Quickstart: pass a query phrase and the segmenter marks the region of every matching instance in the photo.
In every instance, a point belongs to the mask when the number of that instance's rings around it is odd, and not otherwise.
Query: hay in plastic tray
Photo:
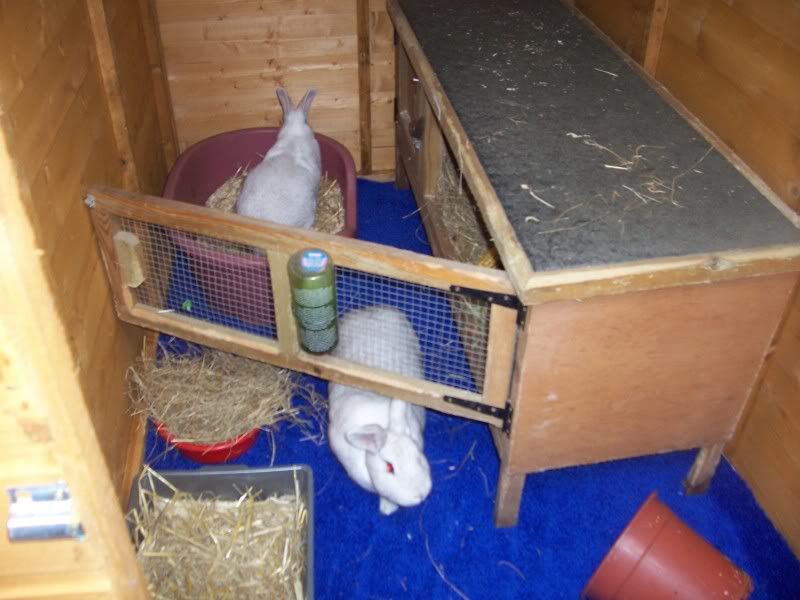
[[[345,219],[344,198],[339,184],[336,180],[323,176],[320,181],[315,218],[314,229],[323,233],[338,234],[344,229]],[[206,207],[229,212],[233,211],[247,173],[245,169],[240,169],[216,190],[209,198],[206,203]]]
[[[303,582],[305,577],[308,522],[309,516],[307,506],[296,481],[294,494],[262,498],[250,488],[241,490],[238,500],[223,500],[211,495],[198,498],[177,489],[151,468],[145,466],[139,478],[158,479],[171,490],[171,497],[166,498],[152,491],[155,485],[139,485],[139,506],[128,515],[137,541],[137,556],[148,580],[151,593],[156,600],[200,600],[285,599],[300,600],[304,598]]]

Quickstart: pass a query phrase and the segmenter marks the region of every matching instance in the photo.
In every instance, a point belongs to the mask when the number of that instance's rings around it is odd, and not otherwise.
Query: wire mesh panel
[[[401,310],[409,320],[419,341],[422,353],[424,376],[426,380],[477,393],[482,393],[489,331],[489,304],[483,300],[468,298],[460,294],[347,268],[337,267],[336,277],[338,311],[340,318],[351,310],[378,305],[390,306]],[[388,348],[405,346],[405,340],[391,339],[391,336],[404,335],[395,329],[371,340],[372,348],[364,348],[361,352],[366,356],[380,355]],[[413,371],[413,367],[402,363],[402,357],[397,357],[395,366],[388,369],[403,375]]]
[[[137,302],[165,312],[177,312],[199,319],[270,338],[276,338],[275,311],[268,261],[264,250],[243,244],[229,242],[180,230],[121,217],[119,223],[121,230],[135,235],[141,247],[139,255],[144,264],[145,282],[132,290]]]

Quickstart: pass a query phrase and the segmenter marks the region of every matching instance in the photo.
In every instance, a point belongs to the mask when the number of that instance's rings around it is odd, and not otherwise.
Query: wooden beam
[[[123,170],[123,186],[130,191],[139,189],[138,177],[127,124],[125,111],[120,92],[120,87],[112,43],[110,38],[104,5],[102,0],[85,0],[92,32],[96,54],[104,91],[111,119],[113,133]]]
[[[170,93],[164,61],[164,52],[158,22],[156,0],[139,0],[139,5],[147,48],[147,52],[153,81],[159,125],[162,139],[166,169],[169,170],[177,158],[178,150],[178,139]]]
[[[643,63],[643,67],[645,72],[654,77],[657,68],[664,31],[669,5],[669,0],[654,0],[654,3],[650,18],[650,22],[648,30]]]
[[[708,488],[721,458],[725,443],[723,442],[706,447],[700,449],[697,457],[684,483],[684,488],[687,494],[697,494],[704,493]]]
[[[367,174],[372,172],[372,137],[371,130],[372,126],[371,103],[371,64],[370,41],[370,0],[357,0],[358,71],[359,91],[359,132],[361,173]]]
[[[384,245],[275,224],[230,213],[220,212],[178,201],[129,192],[105,186],[93,186],[87,190],[94,203],[93,218],[99,231],[111,230],[104,222],[109,216],[124,217],[230,241],[290,254],[308,247],[317,247],[329,253],[337,265],[448,291],[453,286],[513,295],[513,287],[503,271],[470,265],[389,247]]]

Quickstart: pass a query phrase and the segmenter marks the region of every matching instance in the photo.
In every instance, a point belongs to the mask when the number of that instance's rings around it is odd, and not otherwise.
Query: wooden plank
[[[351,14],[286,15],[274,14],[264,15],[260,15],[198,21],[160,22],[161,33],[163,37],[171,40],[192,41],[206,40],[227,42],[310,39],[323,38],[329,36],[356,36],[356,23]]]
[[[520,504],[526,477],[525,473],[516,472],[512,471],[508,463],[501,463],[494,509],[494,523],[496,527],[514,527],[517,523]]]
[[[669,5],[669,0],[654,0],[648,31],[646,44],[642,63],[645,71],[653,77],[656,73],[663,36]]]
[[[86,0],[92,34],[94,39],[95,50],[112,125],[112,129],[119,156],[123,166],[123,184],[126,189],[135,190],[138,186],[138,177],[135,161],[131,147],[125,110],[121,97],[119,78],[115,61],[112,42],[109,34],[105,11],[102,0]]]
[[[278,345],[282,352],[291,355],[296,355],[300,350],[296,323],[292,308],[292,302],[291,285],[288,273],[289,255],[266,249],[269,266],[272,289],[273,304],[276,318]]]
[[[8,133],[12,135],[16,162],[31,181],[35,176],[62,120],[67,113],[90,69],[90,54],[82,5],[77,4],[56,41],[47,49],[10,109],[9,117],[12,128]]]
[[[2,206],[0,268],[0,293],[5,311],[1,314],[14,316],[3,320],[3,326],[14,338],[15,344],[9,349],[25,384],[13,391],[15,395],[45,408],[53,441],[58,449],[58,459],[79,511],[87,539],[82,543],[103,567],[95,579],[103,584],[96,591],[108,590],[115,598],[147,598],[146,583],[134,555],[122,513],[114,500],[116,496],[100,446],[87,409],[87,400],[81,388],[78,366],[74,360],[50,285],[49,277],[40,258],[25,203],[25,194],[16,178],[16,171],[7,151],[4,138],[0,135],[0,185],[6,195]],[[0,583],[0,589],[12,590],[36,584],[30,577],[22,581],[15,577]],[[76,593],[86,591],[86,583],[92,581],[90,572],[75,573]],[[49,592],[70,590],[43,573],[40,583],[51,586]]]
[[[240,18],[261,17],[265,15],[276,14],[288,16],[352,14],[354,8],[348,3],[344,3],[339,0],[239,0],[235,2],[219,2],[219,0],[158,0],[159,17],[162,23],[184,23],[188,21],[226,20]]]
[[[800,554],[800,519],[795,508],[800,500],[800,463],[797,459],[800,434],[800,366],[796,358],[800,353],[800,288],[797,288],[793,302],[788,311],[780,336],[763,372],[763,377],[755,390],[747,412],[742,418],[740,428],[726,453],[737,471],[747,482],[761,505],[792,547],[796,554]],[[770,464],[770,469],[763,469],[764,464]]]
[[[152,78],[158,116],[158,121],[161,133],[165,166],[168,170],[177,158],[178,150],[177,133],[172,109],[169,89],[164,66],[164,52],[156,15],[155,0],[139,0],[139,8],[141,16],[147,51],[148,61]]]
[[[763,111],[769,105],[756,101],[742,92],[737,84],[722,76],[670,33],[664,37],[657,76],[670,91],[712,129],[749,165],[745,170],[758,173],[764,184],[758,186],[768,198],[779,197],[796,209],[800,206],[800,180],[798,176],[800,165],[800,135],[794,134],[779,117],[775,118],[775,110]],[[787,217],[792,218],[793,213],[786,211]],[[708,97],[713,89],[713,99]]]
[[[206,40],[193,41],[166,37],[162,36],[162,45],[166,65],[169,75],[177,65],[187,65],[193,62],[212,65],[235,64],[240,60],[259,60],[268,61],[274,59],[288,57],[298,58],[318,56],[319,57],[331,54],[357,54],[357,40],[355,36],[344,35],[311,39],[285,40],[274,39],[258,41],[247,41],[225,42]]]
[[[362,173],[370,173],[372,169],[372,140],[371,129],[372,125],[371,110],[371,85],[370,30],[371,16],[369,0],[356,0],[357,24],[358,52],[358,80],[360,151],[360,164]]]
[[[796,134],[800,135],[800,108],[796,99],[800,96],[800,49],[792,48],[759,27],[751,20],[720,0],[715,0],[703,20],[698,41],[698,56],[717,72],[740,88],[747,95],[753,97],[757,103],[771,101],[778,107],[774,116],[790,126]]]
[[[561,466],[583,464],[664,451],[711,446],[731,438],[798,276],[792,274],[754,278],[697,286],[632,293],[614,297],[594,298],[580,302],[557,302],[529,308],[524,360],[519,367],[524,400],[517,399],[511,433],[511,465],[518,471],[532,472]]]
[[[485,380],[483,387],[483,394],[485,403],[497,407],[504,408],[509,401],[511,377],[514,367],[515,343],[517,336],[517,311],[494,303],[490,308],[489,338],[486,353]]]
[[[797,34],[800,29],[800,12],[793,2],[785,0],[735,0],[731,3],[735,9],[752,19],[758,26],[764,29],[784,43],[800,51],[800,39]]]
[[[721,442],[713,445],[701,448],[684,482],[684,488],[687,494],[693,494],[704,493],[708,488],[722,456],[725,442]]]
[[[655,261],[632,262],[616,267],[604,267],[549,273],[538,273],[532,277],[520,298],[527,306],[562,299],[580,299],[595,296],[610,296],[638,291],[659,289],[716,282],[752,276],[800,272],[800,246],[790,245],[708,255],[702,255]]]
[[[337,265],[446,290],[455,284],[462,287],[508,294],[514,292],[504,272],[431,257],[374,243],[282,226],[233,214],[214,211],[177,201],[131,193],[102,186],[91,186],[88,191],[100,210],[92,210],[93,219],[99,211],[187,231],[291,254],[306,247],[318,247],[330,254]],[[115,288],[123,289],[115,281]],[[96,226],[96,230],[102,230],[103,226]]]
[[[56,574],[30,574],[22,578],[15,575],[7,577],[0,577],[0,600],[36,600],[55,599],[94,600],[100,598],[114,598],[112,588],[105,577],[105,573],[101,570],[87,572]]]
[[[499,418],[473,411],[445,401],[445,397],[457,397],[474,402],[481,402],[481,395],[444,385],[411,378],[345,361],[329,355],[311,355],[302,351],[295,355],[284,355],[276,342],[270,339],[228,328],[175,313],[165,314],[155,309],[139,305],[127,309],[121,302],[118,307],[119,317],[129,323],[152,329],[190,341],[278,366],[309,374],[335,382],[362,388],[398,398],[433,409],[497,426],[503,425]]]
[[[653,8],[654,0],[576,0],[573,5],[590,19],[612,39],[617,45],[637,62],[642,63],[645,56],[648,36],[648,26]]]

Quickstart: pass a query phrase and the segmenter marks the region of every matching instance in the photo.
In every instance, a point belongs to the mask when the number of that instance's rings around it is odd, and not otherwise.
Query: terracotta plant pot
[[[654,491],[647,499],[605,557],[583,591],[582,598],[589,600],[660,600],[664,599],[705,600],[739,600],[747,598],[752,590],[752,583],[747,574],[739,569],[711,545],[689,528],[668,508],[658,500]]]

